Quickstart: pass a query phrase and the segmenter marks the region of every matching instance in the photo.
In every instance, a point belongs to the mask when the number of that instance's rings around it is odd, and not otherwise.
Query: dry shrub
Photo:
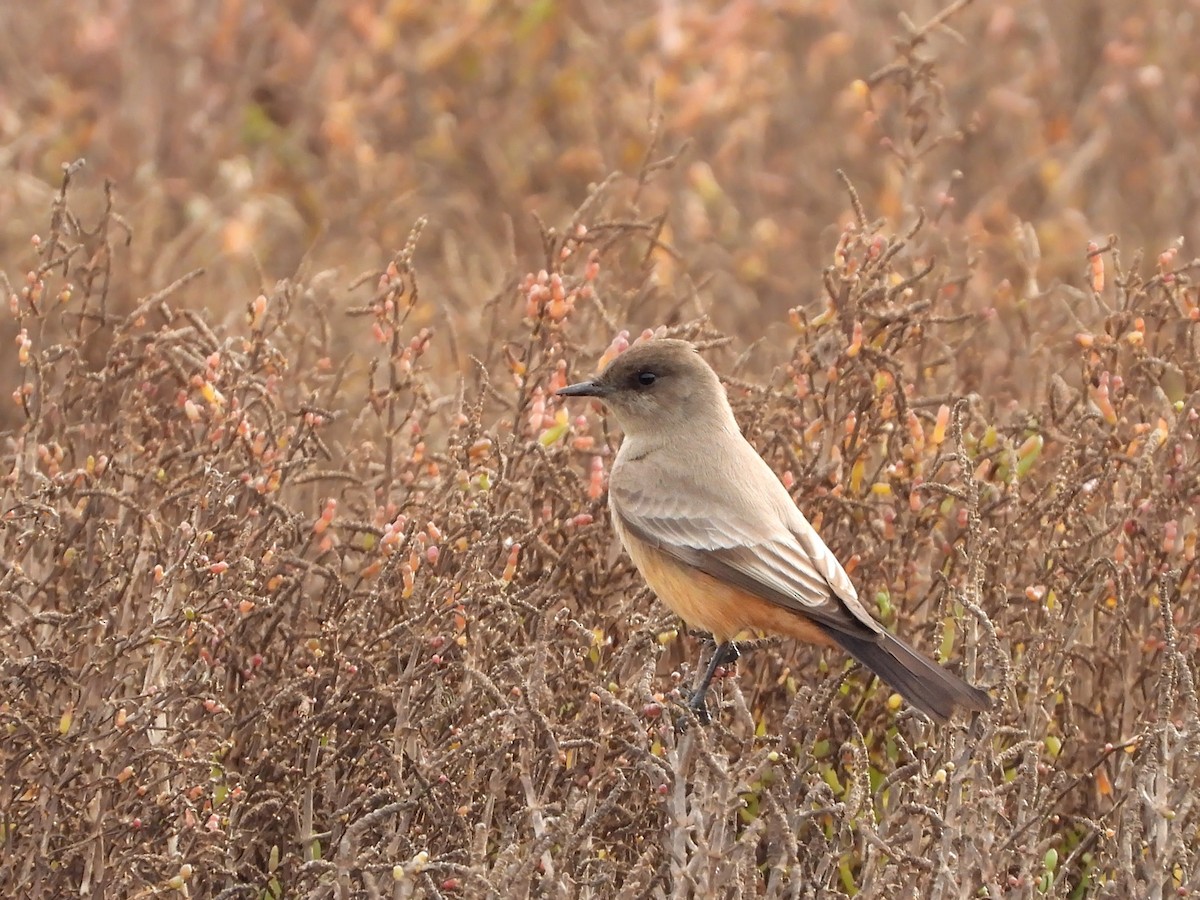
[[[1168,896],[1197,888],[1196,556],[1200,393],[1196,268],[1170,249],[1151,263],[1073,239],[1072,185],[1091,184],[1091,214],[1121,209],[1122,191],[1059,145],[1067,173],[1029,172],[1019,156],[1044,137],[998,128],[989,145],[961,111],[970,88],[942,75],[929,45],[944,37],[944,17],[905,33],[892,63],[865,75],[848,48],[890,31],[850,32],[833,7],[795,15],[776,33],[764,18],[685,17],[679,27],[704,36],[722,78],[684,90],[656,128],[629,94],[591,117],[545,99],[487,107],[498,83],[535,73],[544,43],[580,17],[597,30],[605,80],[535,82],[559,100],[620,83],[646,37],[541,4],[527,18],[469,21],[484,55],[513,30],[540,50],[514,54],[490,83],[432,12],[404,24],[440,37],[410,64],[458,85],[423,108],[393,109],[396,84],[368,77],[389,58],[385,34],[358,62],[307,66],[312,48],[283,21],[268,86],[216,76],[253,38],[235,22],[190,56],[203,73],[201,147],[168,121],[174,164],[200,179],[236,140],[217,125],[222,89],[254,95],[262,165],[284,188],[196,221],[172,205],[176,182],[157,180],[130,209],[66,176],[35,247],[4,244],[15,352],[6,365],[0,642],[0,884],[23,895],[370,896]],[[631,321],[697,340],[726,377],[741,424],[842,559],[881,619],[993,691],[995,713],[934,729],[833,653],[766,640],[720,686],[717,722],[677,736],[674,703],[695,675],[696,644],[651,597],[611,539],[602,483],[618,439],[597,412],[558,403],[552,390],[618,348]],[[331,229],[289,277],[260,292],[232,264],[189,273],[195,246],[248,239],[235,223],[299,259],[306,190]],[[785,202],[774,177],[807,122],[824,116],[829,140],[811,146],[870,172],[809,208]],[[457,145],[441,133],[359,169],[352,162],[368,127],[389,138],[448,111],[466,117]],[[468,188],[429,205],[429,230],[381,189],[410,177],[408,166],[467,178]],[[737,48],[805,35],[814,116],[788,116],[788,56],[747,57]],[[961,219],[945,201],[954,166],[1016,192],[1011,209],[968,179]],[[1016,103],[999,54],[979,62],[989,110]],[[528,201],[557,225],[482,241]],[[404,247],[359,278],[319,268],[326,255],[351,268],[380,244]],[[1029,51],[1052,45],[1059,13],[1028,9]],[[124,108],[123,82],[101,70],[81,98]],[[347,88],[350,108],[321,121],[310,86]],[[1010,39],[1018,25],[991,16],[963,17],[965,33]],[[627,140],[619,176],[602,177],[606,127]],[[1086,79],[1031,89],[1054,112]],[[673,130],[697,133],[692,157],[668,156]],[[373,22],[329,31],[334,54]],[[484,227],[468,220],[489,192],[501,198]],[[523,142],[495,144],[524,119],[538,122]],[[1131,226],[1136,236],[1177,227],[1171,216]],[[889,136],[890,167],[871,148],[876,125]],[[200,41],[177,22],[139,24]],[[833,222],[828,267],[812,265]],[[752,319],[749,284],[772,312]],[[1176,150],[1153,157],[1169,170],[1187,159]],[[17,151],[50,154],[30,133]],[[291,156],[300,134],[325,140]],[[1152,46],[1157,29],[1127,39]]]
[[[1118,268],[1113,286],[1076,295],[1075,369],[1053,378],[1038,408],[1004,412],[952,394],[959,354],[986,317],[942,312],[965,279],[912,251],[921,223],[901,238],[862,218],[846,231],[825,278],[826,308],[813,317],[793,310],[793,356],[766,388],[731,380],[739,418],[889,623],[910,634],[936,632],[945,655],[966,653],[968,672],[996,690],[997,714],[935,731],[852,677],[818,676],[813,652],[773,643],[744,661],[715,728],[675,735],[669,712],[693,649],[613,554],[598,478],[615,440],[553,399],[552,390],[599,355],[636,290],[655,227],[600,191],[560,233],[546,233],[545,269],[499,299],[500,360],[467,373],[457,391],[444,395],[425,372],[432,336],[405,321],[419,298],[411,241],[387,268],[343,290],[287,281],[249,303],[241,326],[215,331],[200,313],[172,307],[173,284],[121,316],[105,311],[119,221],[110,213],[91,231],[71,216],[66,184],[27,284],[12,296],[23,375],[13,397],[24,415],[5,456],[5,877],[42,895],[68,884],[112,894],[180,881],[199,894],[370,892],[633,895],[689,884],[698,895],[855,889],[871,895],[898,884],[939,897],[967,886],[1090,885],[1143,893],[1190,880],[1197,699],[1186,655],[1196,643],[1180,598],[1195,590],[1197,365],[1194,288],[1169,257],[1150,280]],[[330,307],[370,321],[377,349],[365,367],[330,360],[319,323]],[[726,342],[698,321],[671,330],[716,347]]]

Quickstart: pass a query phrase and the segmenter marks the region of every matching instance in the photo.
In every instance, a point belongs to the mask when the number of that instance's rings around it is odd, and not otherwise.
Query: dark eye
[[[651,371],[643,371],[637,374],[637,382],[642,386],[650,386],[656,381],[657,375]]]

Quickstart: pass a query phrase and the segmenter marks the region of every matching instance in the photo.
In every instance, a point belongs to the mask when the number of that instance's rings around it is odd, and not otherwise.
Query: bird
[[[982,711],[991,707],[989,695],[921,654],[879,624],[864,607],[847,572],[797,506],[781,480],[740,431],[720,378],[689,341],[660,337],[634,345],[612,359],[595,378],[558,389],[558,396],[595,398],[610,411],[624,435],[609,476],[608,501],[613,527],[627,553],[655,595],[690,627],[711,633],[715,646],[704,675],[686,705],[703,725],[711,721],[706,698],[717,670],[739,658],[738,640],[776,634],[823,646],[839,646],[929,717],[945,722],[957,707]]]

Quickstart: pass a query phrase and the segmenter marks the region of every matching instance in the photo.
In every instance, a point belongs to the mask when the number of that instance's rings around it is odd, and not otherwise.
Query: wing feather
[[[728,505],[690,494],[675,494],[668,499],[657,493],[653,496],[618,485],[610,487],[610,502],[622,528],[681,562],[738,587],[758,597],[788,608],[836,631],[861,636],[882,631],[861,606],[848,579],[836,559],[796,509],[796,517],[807,529],[794,529],[781,519],[773,523],[770,518],[738,516]],[[705,509],[720,509],[723,515],[719,520],[705,513]]]

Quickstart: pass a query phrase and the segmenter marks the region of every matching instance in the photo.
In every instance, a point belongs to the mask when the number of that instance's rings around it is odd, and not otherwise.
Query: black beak
[[[596,397],[599,398],[603,397],[609,393],[608,387],[597,381],[588,381],[574,384],[563,388],[557,391],[557,395],[562,396]]]

